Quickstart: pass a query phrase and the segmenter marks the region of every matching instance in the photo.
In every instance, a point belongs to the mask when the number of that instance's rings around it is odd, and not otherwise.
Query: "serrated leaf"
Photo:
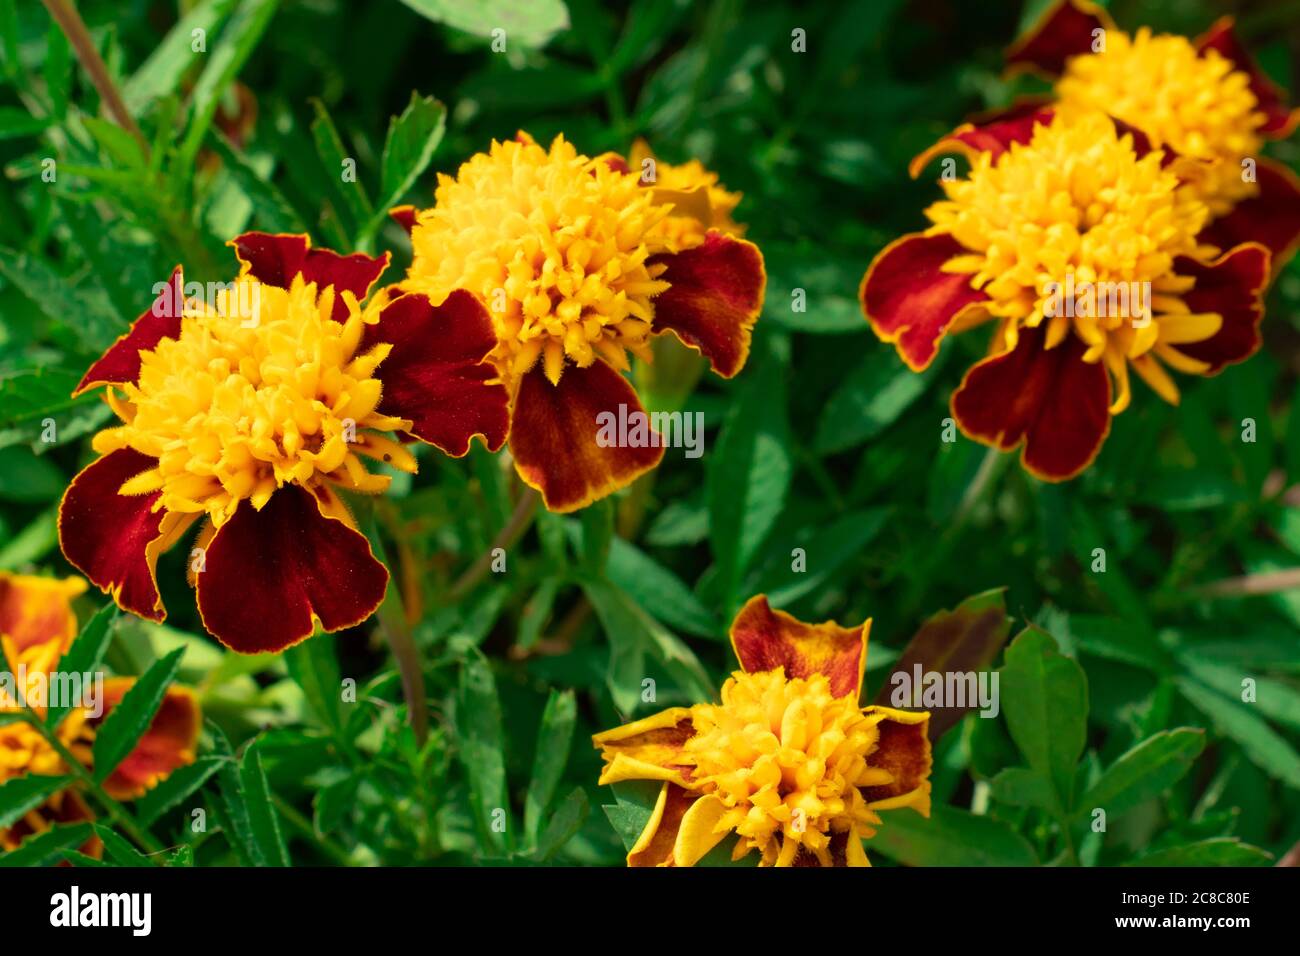
[[[346,149],[331,116],[322,101],[313,98],[312,105],[316,116],[310,127],[320,161],[333,190],[348,211],[354,229],[358,229],[370,219],[374,209],[356,172],[355,159]],[[350,179],[344,180],[344,172],[349,161],[352,163]]]
[[[59,824],[40,834],[29,837],[19,847],[6,853],[0,853],[0,867],[38,867],[47,866],[62,860],[66,851],[76,850],[90,839],[93,832],[92,824],[84,823]]]
[[[15,777],[0,785],[0,831],[6,830],[30,811],[42,805],[52,796],[70,785],[72,778],[66,775],[27,774],[23,776]]]
[[[278,814],[273,804],[271,792],[261,760],[259,742],[255,741],[246,748],[239,766],[240,791],[244,801],[250,833],[258,848],[265,866],[286,867],[292,865],[279,824]]]
[[[1185,775],[1206,744],[1204,731],[1192,728],[1178,728],[1159,732],[1136,745],[1116,760],[1089,789],[1078,804],[1078,812],[1085,813],[1101,807],[1109,815],[1123,812],[1161,794]]]
[[[1237,742],[1250,760],[1267,773],[1294,788],[1300,788],[1300,756],[1286,740],[1246,707],[1213,691],[1191,678],[1177,678],[1176,683],[1183,696],[1208,717],[1218,732]]]
[[[143,825],[148,826],[201,788],[211,776],[219,770],[222,765],[229,762],[225,757],[203,757],[191,764],[177,769],[136,801],[134,807],[136,815]]]
[[[109,602],[99,609],[85,625],[67,652],[63,655],[55,669],[56,673],[71,675],[75,674],[92,675],[98,671],[112,637],[112,626],[118,615],[118,609],[115,603]],[[46,715],[45,722],[47,727],[56,728],[71,708],[71,701],[64,700],[60,694],[58,703],[51,702]]]
[[[178,21],[124,85],[123,98],[129,112],[138,116],[153,100],[177,90],[186,72],[206,55],[193,50],[195,31],[201,30],[206,39],[214,38],[217,31],[236,6],[236,0],[202,0]]]
[[[408,105],[401,114],[391,119],[381,161],[381,199],[376,208],[374,217],[362,235],[370,236],[387,215],[389,210],[402,199],[428,167],[445,131],[446,107],[433,96],[422,97],[413,91]]]
[[[94,828],[97,835],[103,843],[106,855],[116,865],[125,867],[148,868],[154,865],[152,861],[141,853],[127,840],[109,827],[101,823],[95,823]]]
[[[552,690],[544,710],[538,734],[532,772],[525,800],[524,833],[528,843],[536,843],[543,816],[551,804],[568,759],[576,717],[576,700],[572,690],[561,692]]]
[[[494,677],[489,662],[480,654],[475,652],[466,658],[461,667],[455,713],[455,724],[459,756],[469,778],[472,806],[482,842],[495,853],[505,855],[513,841],[509,824],[501,710]],[[495,829],[492,824],[500,812],[507,815],[505,832]]]
[[[291,677],[302,690],[312,712],[335,737],[340,736],[343,730],[341,676],[336,654],[334,637],[330,634],[319,634],[286,650],[283,656]]]
[[[93,763],[95,780],[103,782],[131,751],[149,727],[161,704],[167,688],[175,677],[184,648],[179,648],[156,662],[137,680],[98,727],[93,746]]]
[[[1160,849],[1137,857],[1123,865],[1147,867],[1260,866],[1269,865],[1273,856],[1263,849],[1244,843],[1234,837],[1219,837],[1179,846]]]

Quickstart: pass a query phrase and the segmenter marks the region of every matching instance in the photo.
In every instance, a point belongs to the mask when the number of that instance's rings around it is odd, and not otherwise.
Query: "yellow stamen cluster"
[[[127,447],[159,460],[156,467],[124,483],[122,494],[162,493],[157,508],[185,517],[206,513],[219,528],[245,499],[259,510],[277,488],[293,482],[307,487],[326,480],[366,494],[385,490],[391,478],[369,473],[359,456],[383,460],[403,470],[415,471],[414,457],[393,439],[376,433],[409,428],[410,422],[377,413],[382,386],[374,372],[392,349],[384,343],[362,354],[359,348],[366,323],[378,320],[375,307],[363,312],[350,292],[342,293],[349,314],[343,323],[330,318],[336,294],[332,286],[321,290],[297,276],[288,290],[261,284],[247,274],[215,295],[213,303],[187,301],[179,339],[163,339],[154,350],[143,352],[139,382],[122,386],[122,395],[109,392],[109,402],[124,424],[98,433],[93,445],[100,454]]]
[[[1105,361],[1119,388],[1112,412],[1122,411],[1129,399],[1127,368],[1129,362],[1166,400],[1177,401],[1178,391],[1156,357],[1185,372],[1203,372],[1207,366],[1177,351],[1175,345],[1208,339],[1223,322],[1218,314],[1193,314],[1180,296],[1190,290],[1194,280],[1175,274],[1175,258],[1183,255],[1210,256],[1215,250],[1197,245],[1196,237],[1208,218],[1207,206],[1181,186],[1175,171],[1160,168],[1163,154],[1155,150],[1138,159],[1130,135],[1120,135],[1108,116],[1094,112],[1037,126],[1028,144],[1015,144],[995,160],[986,152],[977,157],[967,178],[942,183],[948,199],[933,204],[926,213],[934,224],[929,234],[950,234],[969,251],[947,262],[945,271],[971,275],[971,285],[988,295],[987,312],[1001,319],[1005,346],[1014,347],[1020,327],[1036,327],[1047,320],[1046,346],[1057,347],[1072,330],[1086,345],[1085,362]],[[1075,302],[1064,302],[1060,293],[1074,289]],[[1092,289],[1090,300],[1079,296]]]
[[[642,183],[656,190],[656,199],[673,204],[674,214],[661,221],[654,229],[668,247],[674,251],[692,248],[702,243],[709,229],[738,237],[743,235],[745,229],[732,218],[732,214],[742,198],[741,194],[729,191],[720,184],[719,176],[694,159],[678,165],[664,163],[653,156],[646,145],[639,141],[631,152],[629,163],[633,173],[641,178]],[[653,170],[653,182],[648,181],[649,170]]]
[[[1199,52],[1184,36],[1153,35],[1146,27],[1131,37],[1118,31],[1108,31],[1105,51],[1071,58],[1057,87],[1063,106],[1102,110],[1146,132],[1155,147],[1167,147],[1184,156],[1214,163],[1192,186],[1216,217],[1225,214],[1235,202],[1255,194],[1257,185],[1243,179],[1242,161],[1258,156],[1263,141],[1257,130],[1267,121],[1249,87],[1249,77],[1216,51]]]
[[[758,848],[764,865],[790,865],[802,849],[816,856],[823,865],[831,865],[830,835],[847,832],[850,842],[872,834],[880,819],[869,807],[858,788],[888,784],[894,781],[890,771],[869,764],[879,742],[879,715],[864,714],[853,697],[833,697],[826,677],[787,679],[782,668],[752,675],[737,671],[722,687],[720,704],[697,705],[691,709],[695,733],[685,745],[685,755],[694,765],[691,782],[702,793],[715,795],[725,807],[714,832],[736,831],[741,838],[736,855]]]
[[[660,277],[666,267],[648,262],[651,257],[670,250],[656,229],[671,212],[631,175],[579,153],[560,136],[548,150],[530,141],[494,142],[486,154],[478,154],[461,166],[455,178],[440,174],[435,206],[421,213],[412,232],[414,258],[403,289],[426,294],[437,305],[458,287],[479,295],[492,316],[499,343],[491,356],[510,387],[541,358],[547,378],[557,383],[567,360],[585,368],[600,356],[621,370],[628,367],[626,351],[648,358],[654,297],[669,287]]]

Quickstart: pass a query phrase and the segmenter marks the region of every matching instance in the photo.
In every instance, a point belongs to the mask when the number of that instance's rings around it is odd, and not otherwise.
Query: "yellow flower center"
[[[676,194],[685,200],[679,210],[675,205],[675,214],[664,219],[655,228],[655,232],[669,248],[675,251],[692,248],[702,243],[708,230],[713,229],[728,235],[741,236],[745,229],[731,215],[742,198],[739,193],[731,192],[720,185],[719,176],[693,158],[684,164],[671,165],[654,159],[655,181],[653,185],[659,200],[670,199]],[[631,157],[633,174],[645,178],[644,168],[638,160],[638,151],[634,150]]]
[[[455,178],[440,175],[434,208],[422,212],[412,232],[413,262],[403,289],[426,294],[437,305],[458,287],[478,294],[492,316],[499,341],[492,358],[511,387],[541,356],[548,379],[557,383],[567,360],[587,368],[599,355],[621,370],[627,368],[626,352],[647,357],[654,297],[669,287],[659,277],[666,267],[647,260],[669,250],[665,238],[655,229],[672,211],[638,183],[637,175],[615,171],[607,163],[581,155],[560,136],[547,151],[533,142],[494,142],[487,154],[478,154],[461,166]]]
[[[403,470],[415,471],[414,457],[398,443],[375,432],[402,430],[412,423],[377,413],[382,384],[373,373],[392,349],[387,343],[359,354],[364,325],[377,321],[378,301],[363,312],[350,292],[342,293],[349,312],[345,323],[330,318],[336,291],[295,278],[289,290],[265,285],[247,275],[215,294],[213,303],[187,301],[179,339],[163,339],[154,350],[143,352],[139,382],[122,386],[122,396],[109,392],[109,402],[124,423],[95,435],[94,448],[102,454],[127,446],[158,460],[158,466],[124,484],[122,494],[138,494],[161,490],[160,507],[179,515],[206,513],[219,528],[246,498],[259,510],[277,488],[290,482],[308,486],[326,480],[363,492],[383,491],[391,478],[369,473],[358,455],[386,461]]]
[[[1257,131],[1266,120],[1249,85],[1249,77],[1213,49],[1202,54],[1183,36],[1154,35],[1145,27],[1131,37],[1114,30],[1108,34],[1105,52],[1074,57],[1069,61],[1056,89],[1065,106],[1102,110],[1146,132],[1155,147],[1168,146],[1181,155],[1216,162],[1194,186],[1216,217],[1227,212],[1233,203],[1255,194],[1257,185],[1243,180],[1242,160],[1257,156],[1263,142]]]
[[[1194,282],[1174,272],[1176,256],[1213,254],[1213,249],[1197,245],[1196,237],[1208,218],[1207,206],[1181,185],[1175,171],[1161,168],[1162,152],[1153,150],[1139,160],[1130,135],[1119,135],[1107,115],[1091,112],[1036,127],[1029,144],[1015,144],[995,160],[986,152],[976,158],[968,178],[942,182],[947,198],[927,208],[932,234],[949,234],[969,251],[947,262],[944,271],[971,275],[971,285],[988,295],[987,313],[1000,318],[1006,347],[1014,347],[1020,327],[1036,327],[1047,319],[1046,347],[1056,347],[1071,330],[1086,344],[1085,362],[1105,361],[1120,385],[1113,412],[1128,404],[1127,361],[1133,364],[1163,396],[1176,401],[1177,389],[1149,355],[1149,351],[1183,371],[1202,371],[1207,367],[1173,350],[1172,344],[1199,341],[1215,333],[1223,322],[1218,314],[1192,314],[1180,297]]]
[[[881,819],[869,808],[859,788],[892,783],[892,773],[869,763],[879,743],[879,715],[863,714],[853,697],[832,697],[828,680],[823,676],[787,679],[782,668],[771,671],[751,674],[737,672],[722,685],[721,704],[699,704],[691,709],[695,733],[684,746],[695,767],[691,781],[701,792],[716,795],[728,809],[718,824],[718,831],[735,829],[747,846],[761,851],[764,864],[791,863],[802,847],[829,866],[831,833],[849,833],[851,839],[871,835]]]

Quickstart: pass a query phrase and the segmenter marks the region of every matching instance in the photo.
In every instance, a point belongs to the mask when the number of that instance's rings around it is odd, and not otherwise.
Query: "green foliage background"
[[[1251,596],[1215,583],[1300,565],[1299,265],[1293,261],[1271,292],[1262,354],[1210,381],[1180,380],[1185,399],[1174,409],[1140,386],[1092,470],[1070,484],[1047,486],[967,439],[940,441],[949,394],[984,347],[979,334],[949,341],[934,371],[915,377],[867,330],[854,298],[866,263],[891,238],[919,226],[934,183],[907,179],[906,161],[967,115],[1039,87],[1001,79],[1001,50],[1045,4],[872,0],[821,3],[540,0],[530,4],[315,0],[85,0],[80,11],[149,143],[148,153],[108,118],[65,41],[38,3],[0,2],[0,569],[66,573],[54,525],[58,499],[109,413],[97,397],[67,398],[86,367],[151,301],[150,289],[179,261],[193,280],[229,280],[236,268],[224,242],[242,230],[304,231],[333,249],[393,250],[396,273],[409,261],[409,243],[382,212],[398,200],[429,204],[437,172],[523,127],[543,142],[561,131],[588,154],[625,149],[641,134],[667,162],[699,157],[746,197],[736,216],[765,253],[770,282],[749,365],[732,383],[700,375],[698,361],[671,347],[636,377],[651,407],[702,411],[710,431],[702,460],[669,453],[658,473],[616,500],[568,518],[543,514],[509,552],[509,568],[460,593],[453,585],[507,523],[519,485],[500,460],[477,449],[461,462],[422,452],[418,477],[399,476],[374,516],[423,656],[433,730],[422,747],[406,724],[399,677],[373,622],[276,657],[237,658],[202,635],[178,550],[159,565],[170,617],[164,628],[105,612],[77,645],[120,673],[179,679],[200,689],[208,724],[199,761],[129,810],[175,863],[618,864],[647,811],[644,789],[599,792],[591,732],[713,694],[733,664],[725,626],[744,599],[760,591],[804,619],[874,620],[866,699],[875,694],[910,636],[931,613],[997,587],[1019,637],[1001,654],[1002,716],[961,721],[936,744],[934,819],[894,812],[868,850],[878,864],[1260,864],[1281,857],[1300,837],[1300,589]],[[1239,27],[1270,75],[1300,91],[1300,7],[1256,1],[1239,5]],[[1195,35],[1236,4],[1112,2],[1119,23]],[[55,863],[86,834],[58,832],[0,862]],[[143,863],[117,822],[100,815],[109,859]],[[30,785],[0,788],[0,817],[42,796]],[[1275,158],[1300,166],[1296,142],[1269,147]],[[338,701],[341,678],[357,681],[357,704]],[[491,29],[508,23],[506,52],[491,51]],[[359,183],[340,181],[341,159],[356,158]],[[1090,827],[1094,806],[1110,808],[1104,835]],[[791,549],[806,549],[807,572],[791,573]],[[41,442],[42,420],[53,417],[59,441]],[[791,51],[793,29],[806,30],[807,53]],[[656,680],[657,702],[642,702],[643,678]],[[1241,701],[1244,677],[1257,681],[1257,701]],[[192,29],[206,30],[206,52],[191,51]],[[42,181],[43,159],[57,160],[57,181]],[[793,289],[806,290],[807,311],[791,309]]]

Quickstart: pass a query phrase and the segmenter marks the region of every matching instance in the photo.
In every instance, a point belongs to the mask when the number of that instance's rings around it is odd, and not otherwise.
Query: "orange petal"
[[[863,708],[864,715],[881,718],[877,726],[880,735],[876,748],[867,758],[869,767],[885,769],[894,777],[890,783],[862,788],[863,797],[871,808],[877,810],[910,806],[924,816],[929,816],[930,803],[932,756],[928,732],[929,713],[897,710],[878,706]]]
[[[200,710],[196,696],[189,688],[173,685],[167,689],[162,702],[150,725],[134,747],[104,782],[105,791],[115,799],[122,800],[138,798],[177,769],[194,762],[201,723]],[[114,677],[104,681],[104,713],[94,723],[99,725],[120,702],[135,682],[134,678]]]
[[[39,644],[56,641],[65,651],[77,633],[77,621],[70,602],[87,589],[86,581],[78,577],[63,579],[18,575],[0,571],[0,635],[12,642],[9,646],[19,653]]]
[[[648,717],[593,736],[593,743],[601,752],[605,764],[598,782],[602,785],[627,780],[658,780],[671,781],[683,787],[688,787],[693,765],[683,757],[685,744],[695,732],[689,708],[679,707],[669,709]]]
[[[844,628],[832,621],[815,624],[803,623],[786,612],[771,609],[765,595],[758,595],[748,601],[738,614],[731,628],[731,640],[742,669],[749,674],[783,667],[787,678],[807,678],[820,673],[829,679],[832,694],[837,697],[859,694],[865,666],[870,620],[855,628]]]
[[[894,344],[903,361],[916,372],[925,369],[937,355],[939,343],[953,323],[980,309],[987,296],[970,286],[970,275],[944,272],[942,266],[965,249],[949,235],[909,234],[893,242],[879,253],[866,272],[860,288],[860,301],[865,316],[880,340]]]
[[[647,445],[638,446],[600,445],[601,419],[605,412],[621,420],[620,405],[628,416],[646,415],[639,399],[627,380],[599,358],[586,368],[566,367],[557,385],[551,385],[540,365],[522,377],[511,421],[510,446],[519,475],[526,484],[542,492],[545,507],[554,512],[570,512],[583,507],[627,485],[658,464],[664,454],[657,434],[647,427]]]

